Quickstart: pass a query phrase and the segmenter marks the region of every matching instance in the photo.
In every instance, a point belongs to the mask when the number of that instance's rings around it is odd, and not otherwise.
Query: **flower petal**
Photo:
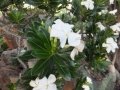
[[[101,31],[105,30],[105,28],[101,22],[100,22],[95,23],[99,26],[98,27]]]
[[[107,54],[108,53],[110,53],[111,49],[111,47],[110,46],[106,47]]]
[[[61,31],[61,26],[57,24],[56,24],[52,25],[52,26],[50,34],[50,37],[58,37],[58,38],[62,35],[64,34],[62,30]]]
[[[49,86],[48,84],[48,89],[46,90],[57,90],[57,86],[54,84],[50,84]]]
[[[87,1],[83,1],[82,0],[81,5],[83,5],[88,9],[93,10],[94,8],[94,1],[90,0],[85,0]]]
[[[44,76],[41,80],[40,78],[39,85],[39,86],[43,87],[41,86],[46,86],[48,82],[47,78],[45,77]]]
[[[68,38],[69,33],[73,32],[72,31],[72,29],[74,25],[73,25],[66,23],[65,23],[59,19],[58,18],[55,22],[55,24],[53,24],[51,29],[50,36],[53,37],[58,37],[56,38],[60,39],[60,46],[63,48],[65,46],[67,38]]]
[[[54,83],[56,80],[56,79],[55,75],[51,74],[50,75],[48,78],[48,84]]]
[[[116,23],[116,24],[109,27],[112,29],[115,33],[115,31],[119,32],[120,30],[120,23]]]
[[[67,36],[62,36],[64,37],[60,37],[60,44],[61,48],[64,48],[65,45],[67,40]]]
[[[110,10],[109,14],[114,15],[116,14],[118,10],[116,9],[111,11]]]
[[[114,0],[109,0],[110,4],[114,4]]]
[[[47,87],[36,87],[31,90],[47,90]]]
[[[71,53],[70,56],[72,60],[75,60],[75,55],[78,55],[78,50],[75,48],[74,48]]]
[[[85,90],[90,90],[90,87],[89,86],[84,84],[83,86],[82,84],[82,88]]]
[[[74,46],[74,47],[79,45],[80,43],[81,35],[77,33],[71,32],[68,36],[68,42],[70,46]]]
[[[37,85],[35,81],[31,80],[29,84],[31,87],[37,87]]]
[[[83,51],[85,46],[85,42],[82,40],[80,40],[80,44],[77,46],[76,47],[80,53],[81,52]]]
[[[63,24],[63,22],[59,19],[58,19],[54,21],[56,24]]]
[[[91,78],[87,77],[87,82],[91,84],[92,84],[92,82]]]

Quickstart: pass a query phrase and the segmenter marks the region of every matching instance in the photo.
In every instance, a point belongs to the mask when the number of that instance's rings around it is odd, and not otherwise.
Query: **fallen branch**
[[[19,62],[24,69],[24,72],[27,68],[27,65],[19,58],[17,57],[18,62]]]

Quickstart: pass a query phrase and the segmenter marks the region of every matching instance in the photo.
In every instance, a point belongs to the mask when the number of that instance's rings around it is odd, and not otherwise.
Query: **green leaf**
[[[62,75],[65,80],[70,81],[71,79],[71,74],[69,68],[69,67],[65,61],[66,61],[64,58],[58,55],[54,56],[55,58],[55,62],[57,69],[61,75]]]
[[[19,56],[20,59],[24,61],[28,61],[30,59],[34,58],[32,55],[32,51],[30,50],[28,51],[26,51],[23,55]]]
[[[46,59],[52,54],[51,50],[52,50],[50,39],[50,36],[48,32],[46,31],[48,30],[43,29],[45,28],[39,25],[40,24],[36,25],[36,24],[32,26],[30,31],[29,31],[27,35],[28,35],[28,42],[32,48],[33,52],[32,51],[32,55],[39,58],[40,59],[45,59],[46,57]]]
[[[32,67],[31,73],[33,76],[36,75],[45,76],[51,73],[52,73],[53,67],[53,65],[51,65],[52,59],[53,58],[47,58],[49,59],[42,60],[38,60],[38,61],[33,68]],[[53,60],[53,62],[54,62],[54,61]]]

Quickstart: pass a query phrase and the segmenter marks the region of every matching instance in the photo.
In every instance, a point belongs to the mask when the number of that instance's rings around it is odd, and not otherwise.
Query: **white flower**
[[[94,1],[90,0],[83,0],[81,3],[81,5],[83,5],[88,9],[93,10],[94,8]]]
[[[82,52],[85,46],[85,45],[84,41],[80,40],[80,44],[73,49],[70,55],[71,59],[74,60],[76,60],[74,58],[76,54],[77,56],[79,52]]]
[[[43,79],[36,78],[36,80],[35,81],[31,80],[30,85],[31,86],[33,87],[33,90],[57,90],[56,83],[55,85],[56,78],[52,73],[48,78],[48,79],[45,77],[41,78]]]
[[[99,29],[102,31],[106,29],[106,26],[105,28],[101,22],[97,22],[96,24],[97,24]]]
[[[67,9],[71,10],[72,8],[72,4],[68,4]],[[72,0],[68,0],[68,2],[72,3]]]
[[[32,5],[28,4],[24,2],[23,1],[24,6],[23,4],[23,8],[32,9],[36,8]]]
[[[97,13],[100,15],[109,13],[108,12],[108,10],[106,9],[105,10],[101,10],[101,11]]]
[[[87,78],[87,83],[92,84],[92,82],[91,78],[87,77],[86,80]]]
[[[109,0],[110,5],[111,4],[114,4],[114,0]]]
[[[118,32],[120,31],[120,23],[116,23],[116,24],[109,27],[112,29],[115,33],[115,31]]]
[[[68,4],[68,6],[66,8],[70,10],[72,9],[72,4]]]
[[[38,86],[39,84],[39,78],[36,78],[35,82],[34,80],[31,80],[30,82],[30,86],[34,87],[34,88]]]
[[[111,11],[109,11],[109,14],[114,15],[117,13],[117,9]]]
[[[90,90],[90,86],[88,85],[93,84],[91,78],[87,77],[86,79],[86,83],[82,85],[82,88],[85,90]]]
[[[90,90],[90,87],[88,85],[84,84],[83,83],[82,88],[85,90]]]
[[[72,31],[73,25],[71,25],[67,23],[62,22],[60,19],[58,19],[54,22],[56,23],[52,25],[51,32],[50,33],[50,37],[58,37],[56,38],[60,39],[60,46],[63,48],[65,45],[67,40],[68,40],[68,44],[71,46],[78,46],[80,43],[81,35],[77,33],[75,33]]]
[[[105,47],[106,47],[106,50],[109,54],[111,52],[109,51],[115,52],[115,49],[118,48],[117,44],[114,40],[113,38],[107,38],[106,41],[106,43],[103,43],[102,46]]]

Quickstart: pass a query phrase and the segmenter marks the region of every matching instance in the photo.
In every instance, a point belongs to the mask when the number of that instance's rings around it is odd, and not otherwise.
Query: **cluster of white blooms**
[[[104,44],[101,46],[105,47],[107,52],[110,53],[112,50],[113,54],[118,47],[117,43],[115,42],[113,38],[109,37],[111,38],[107,38],[106,41],[106,43],[102,43]]]
[[[73,50],[70,56],[71,56],[71,57],[74,61],[74,56],[78,54],[78,50],[80,52],[82,52],[84,48],[84,43],[81,39],[81,35],[78,33],[74,33],[72,29],[73,27],[74,26],[67,23],[65,23],[59,19],[58,18],[55,22],[55,24],[53,24],[51,30],[50,35],[51,37],[55,37],[59,39],[60,41],[60,45],[62,48],[66,45],[67,39],[68,41],[68,45],[71,46],[75,47],[75,49],[73,49]]]
[[[94,9],[94,1],[90,0],[83,0],[81,3],[81,5],[84,5],[87,9],[92,10]]]
[[[23,4],[23,8],[30,9],[34,9],[35,7],[34,6],[27,3],[23,2],[24,6]]]
[[[45,77],[41,78],[43,79],[36,78],[36,80],[31,80],[30,82],[30,86],[34,88],[31,90],[57,90],[57,87],[55,83],[56,79],[56,78],[52,73],[48,78],[48,79]]]
[[[106,8],[105,10],[101,10],[101,11],[97,13],[100,15],[107,14],[108,13],[112,15],[115,15],[117,13],[117,9],[111,10],[113,11],[108,11]]]
[[[108,38],[106,39],[106,43],[102,43],[104,44],[101,46],[105,47],[107,52],[109,53],[112,52],[110,51],[115,52],[116,48],[118,48],[117,44],[114,40],[114,39],[110,37],[111,38]],[[120,31],[120,23],[116,23],[116,24],[110,26],[111,30],[112,29],[114,33],[114,35],[118,35]],[[97,13],[100,15],[105,14],[110,13],[108,14],[115,15],[117,13],[117,9],[111,10],[113,11],[109,11],[106,9],[104,10],[100,10],[102,11]],[[101,22],[97,22],[99,23],[96,23],[101,31],[105,30],[105,26],[103,26]],[[109,0],[110,5],[111,4],[114,4],[114,0]]]
[[[94,1],[90,0],[83,0],[81,3],[81,5],[83,5],[88,9],[86,10],[90,9],[88,10],[93,10],[94,8]],[[115,15],[117,13],[117,9],[113,10],[108,12],[108,10],[100,10],[102,11],[97,13],[100,15],[105,14],[110,13],[108,14]],[[110,4],[114,4],[114,0],[109,0]]]
[[[82,85],[82,88],[85,90],[90,90],[90,88],[89,84],[92,84],[92,82],[91,78],[87,77],[86,79],[86,83]]]
[[[116,14],[118,10],[116,9],[115,9],[111,11],[106,10],[108,9],[103,9],[105,10],[101,10],[101,11],[97,13],[100,15],[110,13],[108,14],[115,15]],[[114,4],[114,0],[109,0],[110,5],[111,4]]]

